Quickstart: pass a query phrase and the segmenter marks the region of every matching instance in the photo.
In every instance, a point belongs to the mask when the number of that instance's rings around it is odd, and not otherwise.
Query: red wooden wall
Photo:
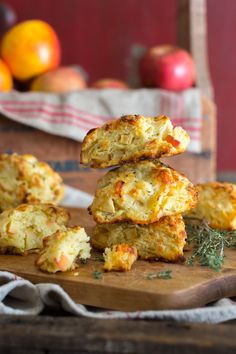
[[[218,114],[218,170],[236,170],[236,0],[207,0],[208,10],[208,23],[209,37],[208,42],[210,65],[211,73],[215,91],[215,99],[217,104]]]
[[[123,79],[127,78],[129,52],[132,44],[142,44],[149,46],[156,44],[176,42],[176,0],[51,0],[7,0],[18,12],[19,20],[38,18],[48,21],[57,31],[61,39],[63,52],[63,64],[81,64],[89,74],[91,80],[103,77],[115,77]],[[218,109],[218,170],[236,170],[236,160],[235,156],[236,144],[235,132],[236,128],[236,99],[235,95],[236,77],[236,0],[207,0],[208,12],[209,42],[209,55],[210,65]]]

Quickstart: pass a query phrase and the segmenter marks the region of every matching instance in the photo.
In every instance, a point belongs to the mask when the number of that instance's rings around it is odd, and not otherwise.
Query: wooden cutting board
[[[122,273],[115,272],[103,273],[101,279],[95,279],[93,275],[94,271],[102,271],[102,262],[97,260],[97,256],[95,252],[88,263],[80,265],[78,272],[59,273],[55,275],[47,274],[40,271],[34,266],[35,255],[23,256],[0,255],[0,269],[13,272],[35,283],[56,283],[62,286],[75,301],[79,303],[105,308],[130,311],[139,310],[164,309],[180,309],[198,307],[226,296],[236,296],[236,250],[227,250],[225,263],[222,271],[218,273],[204,267],[198,266],[190,266],[183,264],[170,264],[162,262],[157,262],[137,261],[130,272]],[[72,225],[79,224],[85,227],[89,235],[94,224],[92,219],[84,209],[70,209],[72,220]],[[159,279],[147,280],[148,273],[155,273],[162,270],[172,270],[172,279],[167,280]],[[185,257],[189,257],[188,252]]]

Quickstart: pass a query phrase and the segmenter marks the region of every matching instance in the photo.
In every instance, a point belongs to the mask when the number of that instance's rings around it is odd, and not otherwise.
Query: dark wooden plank
[[[49,354],[48,352],[43,349],[41,350],[33,350],[23,349],[11,348],[13,349],[6,347],[2,347],[1,350],[1,354],[32,354]],[[51,352],[49,353],[51,354]],[[59,352],[58,354],[60,354]]]
[[[194,183],[204,183],[210,181],[215,180],[216,176],[216,109],[213,101],[202,96],[202,113],[204,118],[202,128],[201,136],[202,152],[197,154],[189,152],[188,151],[183,154],[178,155],[163,159],[164,163],[165,162],[178,171],[183,173]]]
[[[42,350],[46,353],[59,353],[68,350],[72,353],[134,353],[132,354],[150,353],[175,354],[173,353],[192,354],[199,353],[203,354],[208,353],[220,354],[231,353],[235,353],[236,343],[236,326],[231,326],[229,331],[229,326],[223,325],[191,324],[183,324],[152,321],[99,320],[70,317],[60,317],[54,318],[41,316],[37,317],[27,316],[0,316],[0,351],[2,354],[5,347],[10,351],[18,348],[25,352],[34,353]]]
[[[207,13],[206,0],[178,0],[177,27],[177,42],[179,46],[186,49],[190,51],[192,55],[195,62],[196,68],[196,82],[197,86],[201,88],[203,94],[210,98],[214,97],[213,96],[213,91],[208,65],[207,38]]]

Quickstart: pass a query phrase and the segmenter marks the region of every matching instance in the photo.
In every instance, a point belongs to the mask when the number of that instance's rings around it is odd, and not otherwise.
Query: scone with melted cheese
[[[173,169],[163,164],[156,160],[147,160],[125,165],[110,171],[100,179],[93,203],[88,209],[97,223],[110,223],[128,221],[140,224],[147,224],[155,222],[164,216],[179,214],[184,212],[194,207],[197,201],[197,193],[195,188],[185,176],[177,172]]]
[[[103,268],[107,271],[129,271],[131,268],[133,264],[137,259],[137,251],[136,247],[128,245],[129,244],[117,244],[119,245],[114,245],[110,248],[105,248],[105,250],[104,255],[103,253],[105,263],[104,264]]]
[[[82,144],[81,155],[81,163],[89,165],[95,168],[102,168],[121,164],[147,158],[157,158],[179,154],[185,151],[190,139],[187,133],[183,128],[179,127],[174,128],[169,118],[165,116],[160,116],[152,118],[139,115],[127,115],[105,124],[102,127],[89,131]]]
[[[137,248],[138,256],[142,259],[160,259],[173,262],[180,260],[183,256],[183,249],[186,242],[186,236],[185,225],[181,215],[174,216],[169,216],[161,218],[159,221],[148,225],[140,225],[124,222],[125,223],[105,224],[97,224],[91,237],[91,243],[96,249],[103,250],[107,247],[111,247],[117,244],[124,243]]]
[[[36,265],[42,270],[51,273],[55,273],[59,271],[65,272],[63,271],[73,270],[76,266],[76,261],[78,257],[83,260],[85,260],[90,257],[90,249],[89,238],[86,233],[84,229],[79,226],[74,227],[65,229],[65,230],[58,231],[43,240],[44,246],[40,253],[40,254],[36,261]]]
[[[236,186],[235,184],[216,182],[211,182],[204,184],[200,184],[196,186],[199,194],[199,200],[195,208],[185,215],[195,217],[206,220],[212,228],[230,230],[236,230]]]
[[[33,155],[22,155],[22,156],[15,154],[10,155],[6,154],[2,154],[0,157],[0,211],[17,206],[23,203],[32,203],[36,202],[43,203],[51,203],[56,204],[63,198],[63,187],[62,180],[58,173],[55,172],[47,163],[38,161]]]
[[[0,214],[0,253],[5,253],[22,254],[30,250],[34,250],[42,248],[43,244],[43,239],[47,236],[55,232],[55,231],[64,229],[68,225],[69,215],[65,209],[49,204],[23,204],[14,209],[9,209]]]

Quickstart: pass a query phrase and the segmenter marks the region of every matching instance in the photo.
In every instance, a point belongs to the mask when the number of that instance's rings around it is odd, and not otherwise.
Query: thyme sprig
[[[207,266],[212,269],[218,272],[220,271],[224,262],[225,254],[225,248],[236,248],[236,231],[226,231],[214,229],[210,227],[206,221],[196,218],[185,217],[186,230],[187,234],[187,240],[189,244],[193,247],[192,255],[187,259],[187,264],[192,265],[196,262],[203,266]]]
[[[157,279],[171,279],[172,277],[171,273],[173,272],[170,270],[162,270],[164,271],[160,271],[154,274],[155,273],[149,273],[147,274],[147,278],[148,280]]]

